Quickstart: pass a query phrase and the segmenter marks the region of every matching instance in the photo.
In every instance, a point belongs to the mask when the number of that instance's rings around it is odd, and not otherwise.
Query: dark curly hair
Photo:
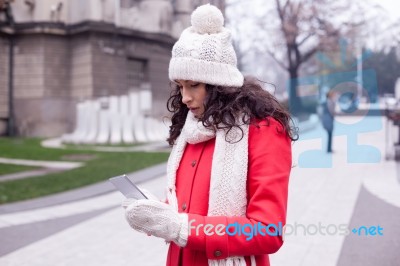
[[[293,141],[298,139],[297,128],[293,127],[290,123],[292,119],[288,111],[278,102],[274,96],[262,88],[260,84],[253,78],[245,78],[244,83],[241,87],[233,87],[217,86],[206,84],[207,95],[205,101],[205,111],[200,119],[205,127],[214,127],[218,129],[225,129],[230,130],[234,127],[240,128],[235,118],[240,114],[244,114],[241,124],[251,124],[254,119],[266,119],[269,126],[268,117],[273,117],[282,125],[284,133]],[[169,131],[168,143],[172,146],[180,134],[183,127],[189,110],[186,105],[182,103],[182,98],[179,87],[175,84],[171,83],[175,87],[172,91],[170,97],[167,102],[167,108],[169,112],[173,113],[171,120],[172,124]]]

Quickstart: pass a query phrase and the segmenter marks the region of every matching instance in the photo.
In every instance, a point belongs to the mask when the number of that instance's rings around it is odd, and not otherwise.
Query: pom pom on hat
[[[197,7],[191,16],[191,22],[193,30],[201,34],[213,34],[221,32],[223,28],[224,22],[224,18],[222,12],[215,6],[208,4]]]
[[[172,82],[179,79],[195,81],[213,85],[226,86],[241,87],[243,84],[244,77],[237,67],[237,58],[232,44],[230,31],[224,27],[224,18],[222,12],[215,6],[208,4],[197,7],[193,12],[191,18],[191,26],[185,29],[178,40],[173,47],[172,51],[172,55],[169,66],[169,77]]]

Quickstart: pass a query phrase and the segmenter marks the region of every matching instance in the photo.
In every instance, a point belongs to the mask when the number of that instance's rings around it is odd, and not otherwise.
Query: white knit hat
[[[217,7],[207,4],[198,7],[191,15],[191,26],[185,29],[178,40],[173,47],[172,52],[172,57],[169,66],[169,77],[171,81],[179,79],[184,80],[190,80],[215,85],[239,87],[243,85],[243,76],[237,68],[237,58],[231,42],[231,32],[223,26],[224,22],[224,18],[221,11]]]

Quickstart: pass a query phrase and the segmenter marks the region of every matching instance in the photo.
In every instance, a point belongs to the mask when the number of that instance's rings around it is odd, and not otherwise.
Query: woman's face
[[[177,85],[178,84],[182,98],[182,103],[186,105],[196,118],[200,118],[204,112],[204,103],[207,93],[206,89],[206,85],[207,84],[188,80],[176,80]]]

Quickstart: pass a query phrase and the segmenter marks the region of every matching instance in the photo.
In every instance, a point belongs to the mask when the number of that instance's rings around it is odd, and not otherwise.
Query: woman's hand
[[[182,247],[186,246],[188,235],[188,218],[186,213],[179,213],[166,203],[150,199],[142,199],[140,200],[135,200],[130,202],[126,208],[125,215],[130,226],[137,231],[165,239],[167,241],[172,241]]]

